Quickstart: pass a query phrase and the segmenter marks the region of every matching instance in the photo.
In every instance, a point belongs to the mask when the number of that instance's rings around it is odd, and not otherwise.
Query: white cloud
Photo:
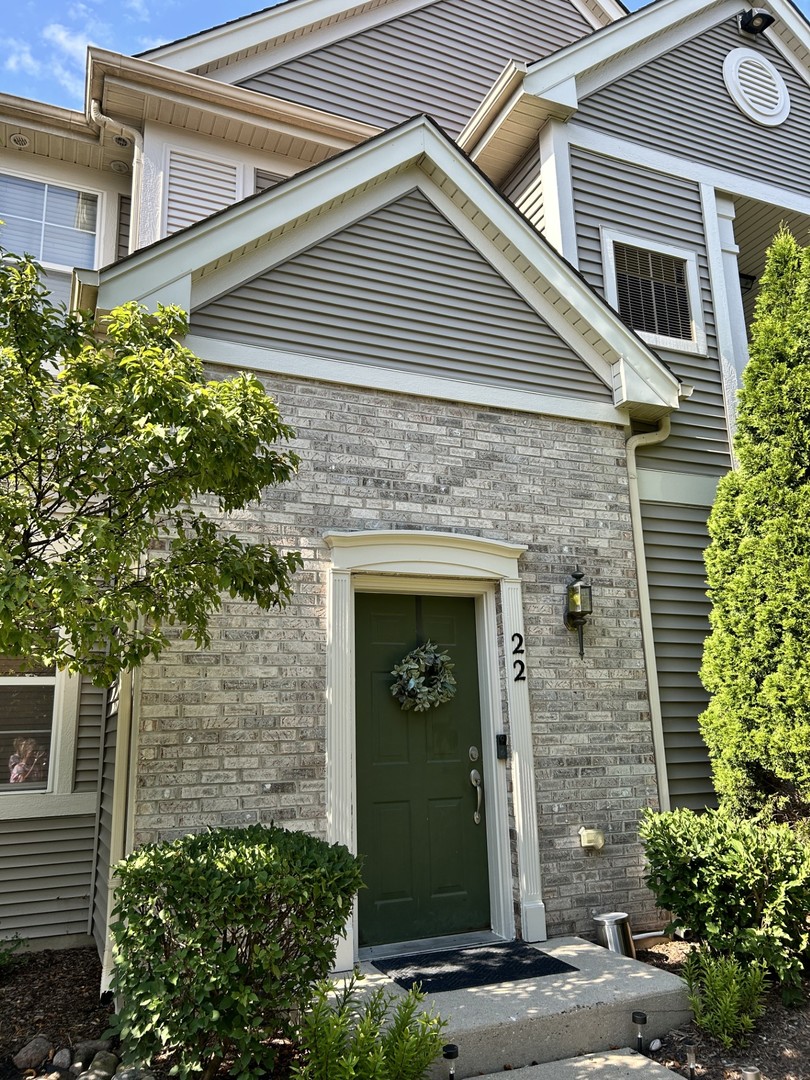
[[[15,73],[22,73],[35,76],[40,73],[41,65],[32,54],[30,44],[17,39],[5,39],[2,44],[3,50],[7,55],[3,66],[5,70]]]
[[[54,63],[51,69],[51,75],[71,96],[78,103],[83,102],[84,98],[85,82],[83,72],[77,72],[62,64]]]
[[[51,23],[44,28],[43,35],[44,39],[61,51],[70,61],[84,68],[87,47],[90,41],[87,35],[81,32],[77,33],[58,23]]]
[[[143,21],[150,21],[151,14],[147,5],[146,0],[126,0],[124,7],[132,12],[135,17]]]

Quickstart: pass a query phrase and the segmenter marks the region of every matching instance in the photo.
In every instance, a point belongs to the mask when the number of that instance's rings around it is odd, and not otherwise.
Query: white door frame
[[[361,591],[425,593],[475,596],[485,791],[488,800],[487,831],[493,932],[508,940],[514,937],[509,817],[505,768],[494,758],[495,734],[502,730],[501,682],[503,662],[510,730],[514,820],[517,838],[523,940],[546,940],[545,912],[541,892],[533,755],[527,682],[513,679],[511,642],[519,635],[524,640],[521,591],[517,563],[526,547],[472,536],[423,531],[375,531],[327,534],[324,538],[332,552],[327,598],[327,701],[326,738],[328,838],[356,851],[354,592]],[[338,945],[337,970],[350,969],[357,960],[356,911]],[[504,658],[499,648],[496,600],[500,592]]]

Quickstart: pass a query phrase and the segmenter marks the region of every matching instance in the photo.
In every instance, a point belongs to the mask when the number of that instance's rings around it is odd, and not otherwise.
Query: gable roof
[[[203,306],[417,187],[513,288],[597,375],[609,389],[614,404],[601,406],[590,418],[616,423],[626,422],[628,413],[652,420],[678,407],[679,381],[582,278],[489,183],[438,127],[426,117],[416,117],[263,193],[251,197],[98,272],[98,307],[105,309],[134,298],[150,304],[175,302],[187,310]],[[539,397],[532,411],[581,416],[581,401],[543,402]],[[95,276],[83,273],[81,279],[92,285]],[[237,357],[246,350],[234,346]],[[254,366],[242,358],[241,366]]]
[[[216,73],[243,60],[273,51],[273,64],[287,61],[408,13],[433,4],[439,0],[368,0],[364,3],[344,0],[285,0],[254,14],[230,21],[139,54],[141,58],[165,65],[229,80],[231,76]],[[572,5],[596,29],[626,15],[626,9],[620,0],[569,0]]]
[[[749,6],[741,0],[660,0],[532,64],[508,64],[458,138],[459,144],[492,179],[503,179],[531,147],[541,126],[549,119],[567,120],[576,114],[580,101],[629,73],[657,59],[687,41],[742,13]],[[763,5],[777,20],[765,35],[806,81],[810,82],[810,24],[788,0],[769,0]]]

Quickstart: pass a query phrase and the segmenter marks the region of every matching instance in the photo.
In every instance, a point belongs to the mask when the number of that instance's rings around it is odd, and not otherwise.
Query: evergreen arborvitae
[[[701,677],[712,699],[699,721],[712,761],[715,786],[723,806],[747,816],[766,809],[781,819],[810,818],[810,248],[804,248],[784,229],[775,239],[769,253],[756,308],[747,367],[740,396],[735,447],[739,468],[722,479],[708,525],[712,543],[706,553],[712,631],[706,642]]]

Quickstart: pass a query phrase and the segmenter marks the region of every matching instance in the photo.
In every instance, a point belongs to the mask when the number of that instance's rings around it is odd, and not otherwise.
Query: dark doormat
[[[416,954],[410,956],[373,959],[373,965],[408,991],[417,982],[423,991],[430,994],[573,972],[579,970],[524,943],[512,942]]]

